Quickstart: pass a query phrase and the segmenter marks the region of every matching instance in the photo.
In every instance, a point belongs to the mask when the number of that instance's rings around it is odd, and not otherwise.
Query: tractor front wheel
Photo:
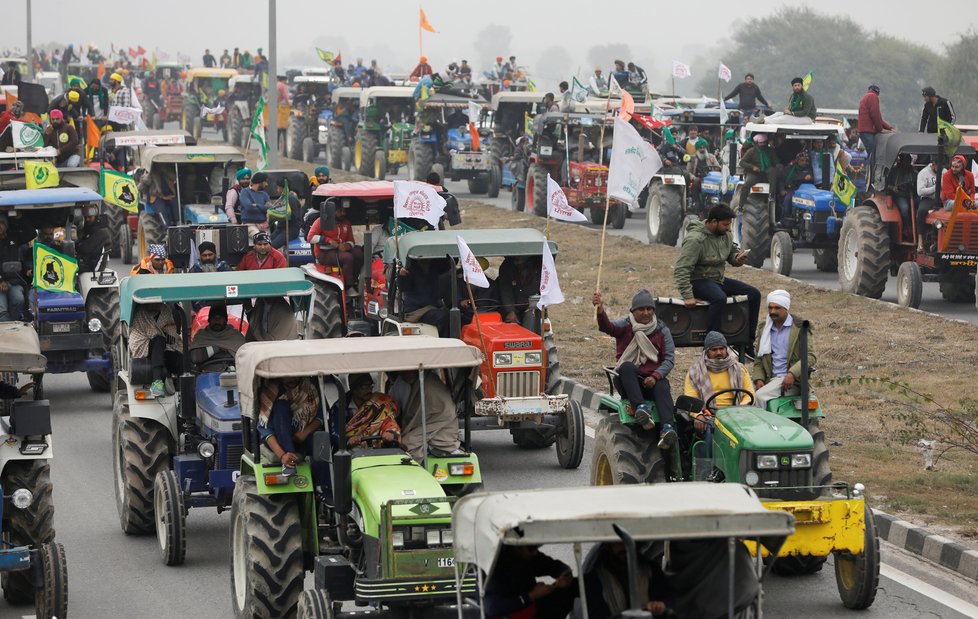
[[[379,150],[375,152],[374,165],[374,177],[378,180],[385,180],[387,175],[388,170],[387,155],[385,151]]]
[[[838,268],[838,248],[813,248],[813,255],[816,268],[822,272],[837,272]]]
[[[944,300],[950,302],[965,302],[969,303],[976,300],[975,288],[969,274],[961,268],[955,268],[948,273],[944,274],[939,281],[939,288]]]
[[[364,130],[360,134],[356,143],[355,164],[358,168],[358,173],[363,176],[370,177],[374,177],[375,169],[375,156],[379,142],[377,134],[371,131]]]
[[[921,270],[918,264],[914,262],[907,261],[902,263],[898,269],[897,280],[897,301],[899,305],[906,307],[919,308],[922,298],[922,290],[923,282]]]
[[[236,483],[231,506],[231,572],[232,604],[235,618],[288,617],[294,612],[303,588],[302,524],[296,499],[294,495],[259,495],[254,476],[240,476]]]
[[[616,418],[607,414],[599,423],[595,433],[591,471],[591,486],[630,484],[665,482],[665,463],[657,446],[658,440],[658,432],[645,430],[638,426],[630,427],[623,424]]]
[[[317,153],[317,146],[312,137],[305,137],[302,142],[301,147],[302,160],[306,163],[312,163],[314,160]]]
[[[162,470],[156,475],[154,489],[154,506],[156,530],[160,555],[166,565],[171,566],[183,564],[186,553],[186,517],[187,513],[184,502],[184,498],[177,479],[172,469]]]
[[[334,610],[332,602],[327,591],[323,589],[304,590],[299,599],[297,611],[297,619],[334,619]]]
[[[479,173],[481,174],[467,180],[467,184],[469,193],[475,195],[482,194],[486,194],[488,190],[490,181],[489,180],[489,173]]]
[[[96,319],[101,323],[104,337],[104,348],[95,349],[93,352],[97,354],[103,354],[114,350],[121,335],[119,316],[119,294],[117,288],[91,289],[86,300],[87,315],[89,320]],[[87,371],[87,377],[91,388],[94,392],[105,393],[111,391],[117,369],[114,364],[108,373],[101,371]]]
[[[127,534],[146,534],[154,531],[153,494],[155,477],[160,471],[168,468],[169,452],[168,430],[154,421],[129,416],[126,392],[116,393],[113,417],[113,459],[117,508],[122,529]]]
[[[789,276],[791,272],[793,260],[793,243],[791,237],[787,232],[782,230],[775,233],[771,243],[771,248],[770,252],[772,271],[780,275]]]
[[[840,553],[835,554],[835,571],[837,585],[844,607],[854,610],[862,610],[870,607],[874,602],[879,582],[880,562],[878,533],[872,511],[867,505],[865,509],[864,551],[858,554]]]
[[[5,495],[22,488],[29,490],[33,495],[32,503],[25,509],[10,508],[4,512],[5,520],[2,540],[11,546],[31,546],[36,548],[53,541],[55,537],[54,520],[53,486],[50,477],[50,464],[44,460],[15,460],[7,463],[0,478]],[[27,604],[35,601],[35,590],[32,570],[0,572],[0,584],[5,599],[12,604]]]
[[[558,462],[564,469],[577,469],[583,459],[585,438],[585,424],[582,407],[578,401],[570,400],[563,418],[557,427],[556,438],[556,449]]]
[[[548,207],[547,170],[542,166],[535,164],[531,164],[527,174],[526,183],[525,195],[527,203],[525,208],[537,216],[545,218],[548,214]]]
[[[742,241],[741,245],[742,249],[749,249],[753,250],[748,254],[746,264],[759,269],[770,252],[771,240],[771,226],[769,209],[768,196],[751,194],[746,200],[743,211],[743,224],[741,232]]]
[[[50,542],[40,547],[39,552],[42,581],[41,586],[35,590],[35,615],[37,619],[54,619],[67,617],[68,605],[68,587],[67,568],[64,549],[60,543]]]
[[[665,187],[661,182],[656,182],[649,188],[646,206],[647,230],[649,243],[673,246],[677,244],[683,224],[682,192]]]

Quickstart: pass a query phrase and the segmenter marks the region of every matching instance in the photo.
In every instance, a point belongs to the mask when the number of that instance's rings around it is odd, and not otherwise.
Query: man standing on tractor
[[[595,68],[594,72],[589,81],[589,93],[596,97],[608,92],[608,82],[602,75],[602,70],[600,66],[596,67]]]
[[[875,143],[876,137],[879,133],[893,131],[894,127],[884,120],[881,113],[879,96],[880,92],[879,86],[875,84],[870,84],[866,92],[859,103],[858,110],[857,130],[866,152],[871,156],[875,150]]]
[[[937,120],[940,119],[953,124],[955,120],[955,114],[952,104],[948,99],[939,96],[933,87],[927,86],[922,89],[922,96],[924,100],[919,127],[919,132],[934,133],[938,132]]]
[[[728,94],[723,99],[724,102],[736,96],[739,97],[738,105],[743,121],[745,122],[757,111],[757,100],[766,106],[769,105],[761,93],[760,89],[754,81],[754,75],[751,73],[747,73],[744,78],[744,82],[739,84]]]
[[[419,62],[409,75],[409,79],[413,81],[415,80],[419,80],[423,77],[434,73],[430,64],[428,64],[426,56],[420,56]]]
[[[132,107],[131,94],[129,88],[126,86],[122,77],[119,73],[111,73],[109,83],[110,87],[109,102],[109,107],[127,108]],[[112,123],[113,131],[125,131],[129,129],[129,125],[117,123]]]
[[[89,83],[85,92],[88,99],[88,106],[96,122],[100,124],[107,119],[109,105],[108,100],[108,94],[105,88],[102,87],[100,79],[96,77]],[[144,90],[151,97],[149,81],[144,86]],[[157,100],[160,95],[157,94]]]
[[[707,402],[715,393],[730,389],[741,389],[754,395],[754,388],[748,369],[731,354],[725,337],[719,331],[709,331],[705,338],[703,354],[689,369],[684,381],[684,394]],[[717,409],[740,404],[748,398],[746,394],[726,393],[716,398],[714,402]],[[705,423],[699,419],[694,419],[694,427],[699,433],[705,429]]]
[[[763,408],[768,400],[778,396],[783,390],[793,388],[801,377],[801,355],[799,342],[803,321],[800,317],[789,313],[791,298],[789,293],[782,289],[771,291],[767,297],[767,307],[768,315],[759,335],[757,346],[757,357],[753,365],[752,375],[759,406]],[[809,368],[814,368],[816,361],[811,325],[808,329],[808,360]]]
[[[250,185],[252,171],[247,168],[242,168],[236,172],[235,177],[236,183],[229,188],[225,200],[225,211],[231,224],[238,224],[240,213],[240,194],[242,190]]]
[[[712,331],[720,331],[722,312],[728,296],[747,295],[749,300],[749,317],[748,336],[753,341],[756,331],[760,302],[760,291],[745,283],[724,276],[725,264],[740,268],[746,261],[747,255],[733,240],[731,228],[735,213],[725,204],[711,207],[705,222],[697,219],[690,221],[674,271],[675,283],[687,307],[692,307],[702,302],[709,303],[708,328]],[[747,353],[753,357],[753,346]]]
[[[215,57],[211,53],[209,49],[205,49],[205,52],[202,59],[204,67],[209,68],[216,68],[217,64]]]
[[[770,145],[766,134],[755,134],[752,138],[754,145],[746,150],[741,158],[740,165],[744,172],[744,181],[741,187],[739,199],[738,208],[742,210],[752,187],[758,183],[765,182],[774,185],[778,165],[780,165],[780,160],[775,150]]]
[[[224,49],[219,61],[220,68],[231,68],[232,64],[232,57],[228,54],[228,49]]]
[[[250,185],[239,190],[240,216],[241,223],[248,225],[248,234],[253,237],[260,232],[267,231],[267,212],[270,199],[268,194],[265,190],[268,182],[268,175],[262,171],[252,175]]]
[[[658,447],[662,449],[669,449],[676,443],[677,435],[673,427],[674,413],[668,375],[675,363],[675,346],[668,327],[658,321],[655,312],[655,301],[649,290],[641,289],[632,297],[630,313],[626,321],[612,322],[605,313],[601,292],[593,293],[592,302],[597,309],[598,329],[616,339],[616,365],[618,388],[627,401],[626,410],[646,429],[653,429],[655,425],[647,399],[653,400],[662,425]]]
[[[264,231],[256,233],[253,237],[253,251],[247,252],[237,266],[237,271],[262,270],[281,268],[287,268],[287,262],[283,254],[271,246],[271,238],[269,233]]]

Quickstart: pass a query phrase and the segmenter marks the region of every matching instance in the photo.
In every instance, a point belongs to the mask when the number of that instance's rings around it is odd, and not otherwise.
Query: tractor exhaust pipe
[[[810,321],[804,320],[801,325],[801,330],[799,336],[799,342],[801,358],[801,374],[800,379],[801,403],[802,425],[807,428],[809,424],[810,379],[809,374],[810,370],[809,365],[809,346],[808,337],[810,325]]]

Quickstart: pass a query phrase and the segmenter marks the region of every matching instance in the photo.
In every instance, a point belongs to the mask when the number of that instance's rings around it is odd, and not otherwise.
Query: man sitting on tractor
[[[953,207],[957,192],[958,186],[963,189],[969,199],[973,200],[975,196],[975,180],[971,171],[967,169],[967,161],[963,155],[956,155],[951,161],[950,169],[944,171],[942,178],[942,184],[941,197],[945,210],[950,211]]]
[[[29,382],[22,386],[12,385],[0,380],[0,399],[9,400],[13,400],[25,396],[29,390],[35,387],[37,383]]]
[[[240,194],[243,189],[249,187],[252,175],[252,171],[247,168],[242,168],[236,172],[235,177],[236,183],[228,189],[225,200],[225,211],[231,224],[238,224],[240,216]]]
[[[725,337],[717,331],[710,331],[705,337],[703,355],[689,368],[684,383],[684,395],[706,401],[717,392],[730,389],[741,389],[753,394],[754,390],[750,374],[745,366],[739,362],[735,356],[731,354]],[[735,405],[749,399],[746,394],[730,392],[719,396],[714,401],[716,407],[721,408]],[[695,431],[702,432],[706,426],[705,422],[696,417],[694,424]]]
[[[296,473],[296,466],[302,459],[302,455],[312,455],[312,441],[308,440],[314,432],[322,428],[324,415],[320,403],[320,396],[314,382],[306,376],[300,378],[286,378],[267,381],[261,388],[258,399],[259,416],[258,425],[261,442],[272,450],[283,466],[282,473],[288,475]],[[321,483],[315,465],[313,475],[317,484]]]
[[[801,377],[801,364],[799,339],[803,321],[801,318],[789,313],[791,298],[789,293],[781,288],[771,292],[767,297],[768,316],[760,332],[757,347],[757,358],[753,365],[752,374],[759,406],[764,407],[767,401],[778,396],[784,390],[793,388]],[[813,368],[816,361],[811,328],[809,325],[808,336],[809,368]]]
[[[923,167],[917,176],[917,194],[920,200],[916,214],[917,244],[917,251],[921,253],[925,252],[924,243],[924,232],[926,225],[926,217],[930,212],[939,208],[936,200],[937,162],[933,160]]]
[[[287,262],[283,254],[271,246],[271,238],[269,232],[259,232],[253,236],[253,248],[251,252],[246,253],[237,266],[237,271],[260,270],[283,268],[287,268]]]
[[[226,304],[214,304],[209,307],[207,319],[208,323],[206,328],[197,331],[190,345],[190,352],[191,360],[200,367],[222,358],[228,363],[232,363],[238,348],[245,343],[245,338],[236,328],[228,328],[228,314]]]
[[[404,314],[406,321],[425,323],[436,327],[440,337],[449,337],[449,311],[444,306],[441,298],[439,280],[442,274],[452,268],[452,263],[445,259],[433,259],[431,260],[413,260],[410,264],[400,268],[398,273],[397,284],[402,292]]]
[[[539,256],[506,257],[500,266],[497,280],[504,322],[522,324],[524,315],[530,307],[529,300],[531,295],[538,295],[542,261]]]
[[[719,332],[722,312],[728,296],[747,295],[749,302],[749,319],[748,332],[751,342],[755,336],[760,303],[760,293],[758,289],[745,283],[724,276],[725,263],[740,268],[746,261],[747,255],[733,240],[730,228],[735,214],[728,206],[719,205],[710,209],[706,221],[694,220],[687,225],[687,234],[683,241],[679,258],[674,269],[675,283],[687,307],[693,307],[702,301],[709,303],[708,329]],[[753,349],[747,353],[753,357]]]
[[[155,304],[139,304],[132,325],[128,344],[130,356],[133,360],[144,359],[150,363],[152,381],[150,387],[153,394],[159,398],[174,391],[165,384],[169,376],[180,373],[182,369],[182,341],[177,331],[173,313],[169,307],[162,303]]]
[[[347,444],[351,446],[377,447],[387,444],[399,445],[401,440],[401,429],[398,422],[399,410],[396,401],[390,396],[373,390],[374,382],[369,374],[354,374],[349,377],[350,394],[348,398],[350,413],[346,426]],[[382,437],[382,439],[371,439],[368,445],[364,443],[364,437]]]
[[[675,348],[672,336],[667,326],[657,320],[655,312],[655,301],[649,290],[641,289],[632,298],[630,314],[625,322],[612,322],[605,312],[601,292],[595,292],[591,301],[597,309],[598,329],[616,339],[616,367],[619,392],[627,399],[626,410],[647,430],[655,427],[646,399],[653,399],[662,424],[658,446],[668,450],[676,441],[677,435],[673,427],[674,413],[668,375],[675,363]]]
[[[440,457],[466,455],[460,448],[458,419],[454,399],[446,386],[436,374],[429,372],[424,373],[424,401],[422,406],[419,371],[401,371],[390,392],[401,412],[402,446],[416,461],[421,462],[424,456],[423,449],[425,442],[422,430],[422,412],[427,432],[428,453]]]
[[[912,166],[911,155],[907,153],[901,153],[886,178],[886,188],[892,197],[901,215],[903,232],[909,239],[911,203],[915,184],[915,173]]]
[[[111,244],[111,236],[105,223],[99,216],[99,210],[97,206],[90,205],[83,208],[83,224],[79,230],[75,248],[79,273],[94,272],[102,258],[105,251]]]
[[[189,272],[194,273],[227,272],[232,270],[230,266],[223,260],[218,258],[215,242],[207,241],[202,241],[198,246],[198,252],[199,260],[192,265]]]
[[[0,322],[21,320],[25,305],[24,288],[19,277],[12,274],[0,273]],[[9,262],[16,261],[20,258],[18,245],[8,227],[8,221],[5,214],[0,214],[0,262]]]
[[[709,142],[703,138],[699,138],[695,140],[695,153],[688,163],[686,172],[692,183],[692,197],[696,203],[700,203],[700,196],[702,181],[709,171],[720,171],[720,163],[712,153],[708,152]]]
[[[78,151],[79,141],[75,127],[65,120],[63,112],[59,109],[52,109],[49,115],[50,123],[44,134],[44,141],[45,145],[56,149],[58,153],[55,162],[58,167],[78,167],[81,162],[81,156]],[[78,96],[76,92],[70,93]]]
[[[545,619],[564,619],[571,611],[579,592],[569,566],[540,552],[538,546],[507,546],[503,545],[492,576],[486,584],[484,600],[485,617],[503,617]],[[551,585],[537,582],[539,576],[549,576],[555,580]]]
[[[766,182],[773,185],[775,181],[777,170],[780,160],[776,152],[770,145],[767,136],[763,133],[752,136],[754,145],[746,150],[741,158],[740,165],[744,172],[744,180],[739,198],[738,206],[741,211],[752,187],[759,183]]]
[[[792,215],[792,200],[795,193],[802,184],[813,182],[814,175],[808,150],[800,150],[790,164],[784,167],[779,174],[779,180],[778,195],[781,200],[781,221],[783,222]]]
[[[139,263],[132,268],[131,275],[146,274],[169,274],[174,272],[174,265],[172,261],[167,258],[166,246],[160,244],[150,244],[148,248],[148,255],[141,259]]]
[[[323,230],[320,218],[315,219],[307,235],[307,240],[312,246],[317,263],[326,266],[334,266],[342,272],[343,282],[350,292],[357,280],[357,275],[363,263],[363,248],[356,245],[352,226],[346,218],[346,210],[338,205],[335,211],[335,226],[329,230]]]

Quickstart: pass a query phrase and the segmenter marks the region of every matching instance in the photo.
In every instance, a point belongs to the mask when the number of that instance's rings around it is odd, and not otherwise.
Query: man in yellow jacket
[[[754,389],[748,369],[731,354],[724,336],[717,331],[710,331],[705,338],[703,355],[688,370],[684,383],[684,395],[700,399],[705,402],[715,393],[728,389],[742,389],[754,396]],[[737,397],[737,404],[746,404],[750,399],[746,394],[728,393],[720,396],[712,403],[715,409],[733,406]],[[693,425],[697,431],[705,430],[705,423],[696,418]]]

